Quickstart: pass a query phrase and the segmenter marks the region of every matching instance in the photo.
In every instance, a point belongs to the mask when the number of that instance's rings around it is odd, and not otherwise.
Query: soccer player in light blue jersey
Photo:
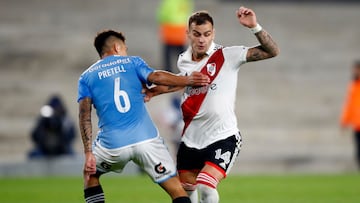
[[[99,179],[102,174],[112,171],[120,173],[128,162],[132,161],[140,167],[169,194],[173,203],[191,203],[178,178],[175,164],[156,127],[148,114],[144,101],[144,96],[142,89],[144,85],[165,85],[169,88],[180,86],[200,86],[209,84],[209,78],[199,72],[195,72],[189,76],[177,76],[171,73],[163,71],[156,71],[147,65],[144,60],[136,56],[127,56],[127,49],[124,34],[111,30],[107,30],[98,34],[94,41],[94,45],[101,58],[80,75],[78,85],[79,125],[83,143],[85,156],[84,173],[84,195],[86,203],[94,203],[105,202],[104,194]],[[96,109],[99,131],[94,141],[92,138],[92,131],[91,116],[92,106]]]

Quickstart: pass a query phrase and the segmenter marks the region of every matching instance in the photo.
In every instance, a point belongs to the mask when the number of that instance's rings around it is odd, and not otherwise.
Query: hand
[[[251,28],[255,27],[257,25],[257,21],[256,16],[254,11],[248,8],[241,6],[236,12],[237,17],[240,23],[241,24],[246,27]]]
[[[189,77],[188,75],[189,79],[189,85],[194,86],[201,86],[208,85],[210,82],[210,78],[206,75],[200,72],[198,72],[194,71],[194,73],[193,71]]]
[[[85,162],[83,172],[84,174],[84,178],[86,181],[89,180],[90,176],[96,173],[96,161],[95,157],[92,152],[87,152],[85,155]]]
[[[155,94],[153,90],[155,88],[150,89],[146,87],[143,87],[142,92],[143,95],[144,93],[144,102],[149,102],[154,95],[155,97]]]

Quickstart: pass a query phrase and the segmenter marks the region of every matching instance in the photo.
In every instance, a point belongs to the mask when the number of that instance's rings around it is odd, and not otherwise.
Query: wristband
[[[261,25],[259,24],[258,23],[255,27],[251,28],[250,27],[250,31],[254,34],[255,34],[261,31],[262,29]]]

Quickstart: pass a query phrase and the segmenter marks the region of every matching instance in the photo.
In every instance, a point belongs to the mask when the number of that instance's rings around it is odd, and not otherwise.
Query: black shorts
[[[200,170],[207,164],[214,166],[216,168],[226,176],[226,175],[230,170],[235,161],[235,160],[239,153],[241,147],[242,139],[240,133],[238,133],[227,138],[223,140],[218,141],[202,149],[190,148],[182,142],[179,147],[177,155],[177,167],[178,171],[187,171]]]

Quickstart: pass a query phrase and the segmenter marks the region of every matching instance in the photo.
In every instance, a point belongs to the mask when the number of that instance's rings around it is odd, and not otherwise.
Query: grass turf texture
[[[360,174],[343,174],[341,175],[253,175],[230,176],[219,185],[220,201],[223,203],[286,203],[290,202],[295,203],[360,203]],[[84,202],[83,198],[82,179],[79,177],[36,177],[26,178],[20,177],[18,178],[0,178],[0,202],[14,203],[79,203]],[[101,178],[106,197],[107,203],[152,203],[171,202],[169,197],[160,187],[155,184],[146,176],[120,176],[108,175]]]

